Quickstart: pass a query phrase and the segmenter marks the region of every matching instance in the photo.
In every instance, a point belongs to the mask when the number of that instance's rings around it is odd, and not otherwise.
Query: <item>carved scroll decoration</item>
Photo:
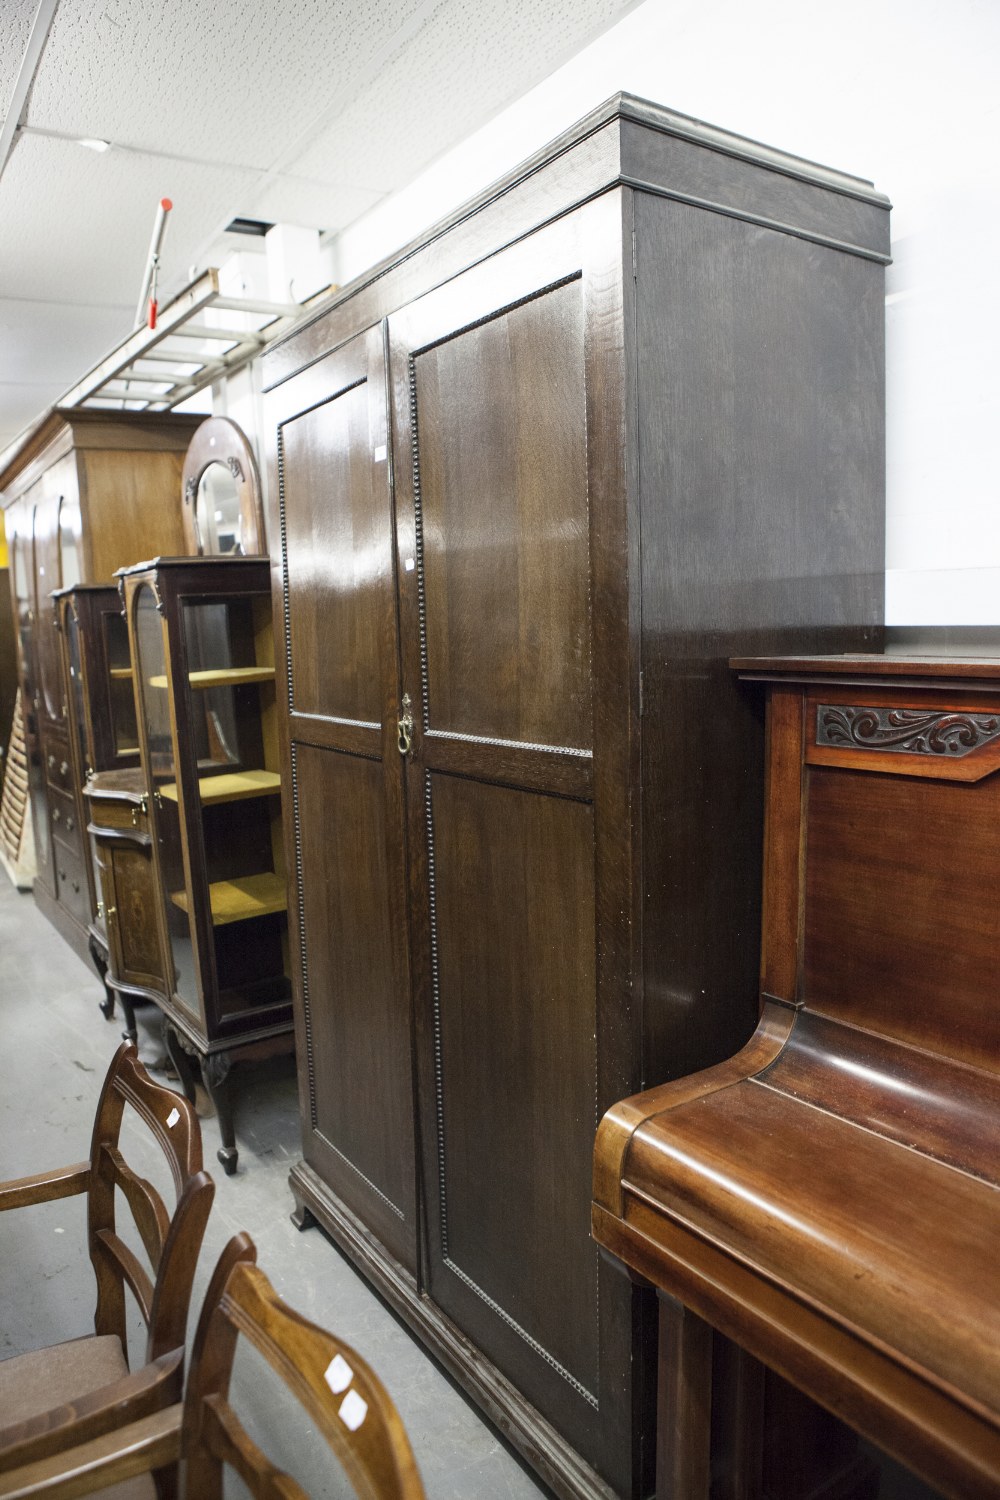
[[[847,707],[819,704],[817,708],[816,739],[817,746],[846,747],[895,753],[962,758],[983,745],[1000,738],[1000,716],[977,713],[935,712],[919,709],[876,707]]]

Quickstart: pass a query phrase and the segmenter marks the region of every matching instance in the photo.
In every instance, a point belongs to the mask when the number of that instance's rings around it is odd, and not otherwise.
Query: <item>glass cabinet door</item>
[[[274,672],[271,648],[269,599],[246,597],[221,600],[184,600],[180,608],[188,677],[182,688],[195,768],[220,1017],[288,997],[285,877],[283,873],[277,740],[274,731]]]
[[[168,940],[174,971],[173,996],[198,1018],[201,1008],[184,854],[177,763],[168,686],[166,628],[158,608],[158,599],[149,584],[144,584],[135,592],[133,621],[138,652],[134,670],[139,674],[139,694],[147,754],[147,780],[155,805],[153,820],[163,892]]]
[[[120,611],[110,610],[102,613],[104,636],[104,653],[108,668],[108,689],[112,740],[115,759],[127,766],[136,765],[138,758],[139,748],[132,666],[126,619]]]
[[[66,667],[68,676],[70,700],[69,705],[70,731],[75,743],[78,758],[79,778],[81,786],[93,768],[93,759],[89,743],[86,715],[86,699],[81,650],[79,618],[73,599],[66,599],[61,606],[61,620],[66,652]]]

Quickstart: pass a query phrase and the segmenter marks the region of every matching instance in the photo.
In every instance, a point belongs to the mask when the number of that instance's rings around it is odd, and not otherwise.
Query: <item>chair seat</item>
[[[3,1425],[13,1425],[65,1404],[82,1395],[88,1394],[127,1375],[128,1369],[120,1341],[115,1335],[85,1337],[25,1353],[0,1362],[0,1409],[3,1413]]]
[[[0,1362],[0,1420],[4,1426],[11,1426],[73,1401],[127,1375],[128,1369],[120,1340],[114,1335],[85,1337],[15,1356]],[[144,1474],[100,1492],[104,1500],[155,1500],[156,1492],[151,1475]]]
[[[1000,1190],[976,1173],[978,1162],[961,1167],[918,1148],[899,1127],[899,1099],[886,1099],[883,1115],[894,1114],[894,1139],[875,1132],[872,1103],[860,1114],[864,1123],[837,1114],[829,1078],[804,1098],[802,1061],[787,1056],[788,1077],[778,1067],[668,1108],[644,1121],[633,1133],[621,1166],[626,1222],[633,1218],[628,1202],[635,1200],[646,1236],[651,1233],[650,1209],[714,1247],[796,1303],[806,1305],[875,1348],[886,1350],[924,1379],[994,1422],[1000,1421],[1000,1307],[995,1247],[1000,1243]],[[794,1066],[796,1094],[786,1092]]]

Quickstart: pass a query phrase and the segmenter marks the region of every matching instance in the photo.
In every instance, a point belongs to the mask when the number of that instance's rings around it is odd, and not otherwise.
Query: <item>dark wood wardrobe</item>
[[[642,1495],[651,1485],[654,1310],[590,1241],[591,1151],[600,1114],[623,1094],[724,1058],[754,1029],[757,1007],[763,727],[759,705],[726,669],[734,653],[879,649],[883,602],[883,272],[888,250],[888,203],[867,184],[621,95],[359,282],[264,357],[275,620],[283,633],[284,797],[305,1156],[291,1176],[303,1223],[318,1219],[560,1495]]]

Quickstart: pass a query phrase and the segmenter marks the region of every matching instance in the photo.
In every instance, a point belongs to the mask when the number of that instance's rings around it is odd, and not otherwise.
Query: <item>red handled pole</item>
[[[136,326],[146,320],[151,329],[156,327],[157,309],[156,290],[161,249],[166,227],[167,217],[173,206],[172,201],[165,196],[158,204],[142,287],[137,307],[135,320]]]

